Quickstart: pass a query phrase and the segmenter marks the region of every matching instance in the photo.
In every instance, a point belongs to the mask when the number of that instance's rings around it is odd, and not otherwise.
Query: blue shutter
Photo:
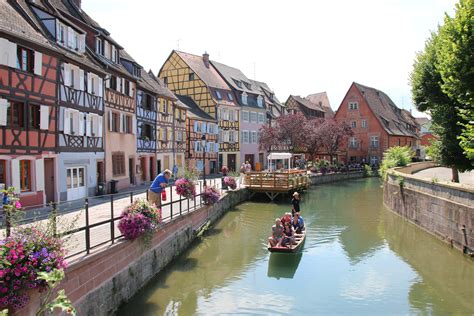
[[[205,122],[203,122],[201,126],[201,132],[206,133],[207,131],[207,127]]]
[[[196,120],[194,123],[194,132],[198,132],[198,123]]]
[[[214,143],[215,150],[213,150],[217,153],[219,150],[219,144],[218,143]]]

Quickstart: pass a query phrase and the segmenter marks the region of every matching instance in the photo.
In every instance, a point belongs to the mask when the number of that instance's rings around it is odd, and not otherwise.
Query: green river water
[[[154,279],[128,303],[120,308],[119,315],[212,315],[220,314],[273,315],[285,314],[302,315],[474,315],[474,262],[383,207],[380,183],[376,177],[313,187],[302,196],[302,211],[308,231],[307,238],[302,251],[297,254],[269,254],[265,247],[274,218],[289,210],[289,203],[245,202],[227,213],[208,233],[202,240],[198,241]]]

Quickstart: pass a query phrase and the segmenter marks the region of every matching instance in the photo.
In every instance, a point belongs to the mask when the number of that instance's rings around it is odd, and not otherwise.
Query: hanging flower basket
[[[122,213],[122,217],[118,225],[118,227],[125,239],[133,240],[145,234],[154,232],[158,227],[161,222],[161,210],[157,208],[154,204],[150,204],[148,201],[141,199],[137,199],[126,208]]]
[[[179,195],[188,199],[191,199],[195,197],[196,193],[195,185],[193,181],[189,179],[185,178],[179,178],[175,183],[176,189],[176,193]]]
[[[228,186],[230,189],[235,190],[237,188],[237,184],[235,179],[234,177],[226,176],[224,179],[224,184]]]
[[[206,187],[203,192],[202,195],[202,199],[204,204],[208,205],[212,205],[219,201],[220,197],[221,196],[219,191],[214,187]]]

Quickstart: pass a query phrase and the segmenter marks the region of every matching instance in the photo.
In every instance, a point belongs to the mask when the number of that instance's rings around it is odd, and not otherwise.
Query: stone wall
[[[195,237],[195,232],[209,221],[214,222],[224,214],[227,210],[248,199],[249,193],[245,188],[237,191],[227,193],[219,202],[212,206],[205,206],[191,213],[180,216],[165,224],[157,231],[148,247],[141,240],[129,241],[123,240],[106,249],[70,265],[66,272],[66,277],[61,286],[77,309],[78,315],[112,315],[120,305],[129,299],[161,270],[184,250],[188,247]],[[39,300],[35,294],[30,304],[15,314],[20,315],[34,315]]]
[[[474,190],[458,184],[448,184],[431,182],[400,171],[413,172],[410,168],[400,169],[389,171],[388,179],[384,183],[383,199],[385,206],[420,227],[456,248],[465,252],[469,252],[469,248],[474,250]]]
[[[315,174],[310,174],[310,177],[311,185],[315,185],[333,182],[344,180],[362,178],[364,177],[364,171],[351,171],[353,172],[343,173],[338,173],[321,175]]]

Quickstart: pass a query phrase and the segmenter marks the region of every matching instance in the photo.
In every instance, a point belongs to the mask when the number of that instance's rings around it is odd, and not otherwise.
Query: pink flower
[[[20,209],[22,206],[23,205],[19,202],[21,201],[16,201],[15,206],[15,208]]]

